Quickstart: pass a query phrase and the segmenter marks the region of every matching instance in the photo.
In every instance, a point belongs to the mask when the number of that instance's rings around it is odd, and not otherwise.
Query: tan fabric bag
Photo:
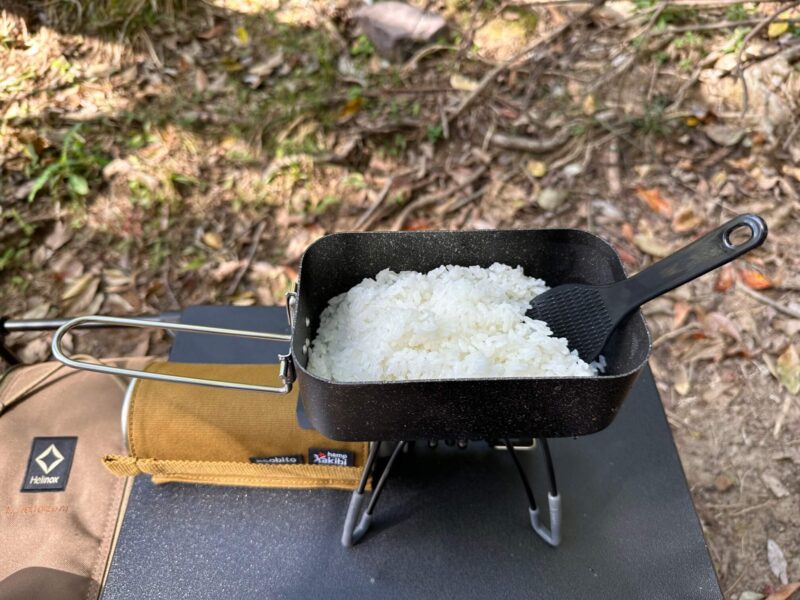
[[[12,368],[0,381],[0,563],[0,600],[36,599],[41,600],[98,598],[106,571],[116,530],[121,521],[128,480],[114,477],[104,469],[101,460],[104,455],[123,451],[119,417],[124,395],[124,385],[115,377],[67,368],[57,362]],[[141,368],[149,359],[138,358],[104,361],[129,368]]]
[[[155,483],[184,482],[259,487],[356,489],[369,451],[367,442],[335,442],[312,430],[299,428],[296,416],[297,389],[287,395],[237,391],[140,379],[134,384],[127,411],[127,424],[129,456],[112,455],[106,457],[105,464],[112,473],[125,476],[150,474]],[[165,362],[153,362],[145,368],[149,371],[194,377],[279,386],[278,365],[196,364]],[[332,451],[348,458],[350,466],[312,464],[309,453],[313,449]],[[302,456],[302,464],[268,464],[254,461]]]

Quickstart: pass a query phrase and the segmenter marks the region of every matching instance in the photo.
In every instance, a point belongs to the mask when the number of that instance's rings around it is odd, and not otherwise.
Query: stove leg
[[[357,489],[352,494],[345,519],[341,542],[344,547],[352,547],[367,533],[372,521],[372,516],[393,464],[400,452],[406,445],[406,441],[399,441],[396,445],[385,468],[382,473],[373,491],[366,509],[356,525],[356,520],[363,504],[366,484],[376,462],[380,442],[373,442]]]
[[[557,547],[561,541],[561,499],[557,489],[552,459],[547,441],[544,437],[537,439],[543,450],[547,469],[549,486],[548,501],[550,528],[546,527],[540,520],[540,515],[529,480],[516,454],[513,445],[510,441],[506,441],[506,445],[521,478],[529,501],[529,517],[532,528],[543,540],[553,547]]]

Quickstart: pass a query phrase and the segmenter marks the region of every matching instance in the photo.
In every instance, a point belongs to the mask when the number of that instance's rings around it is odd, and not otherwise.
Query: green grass
[[[28,145],[28,154],[31,160],[28,166],[28,174],[34,181],[27,198],[30,203],[42,192],[46,192],[53,197],[67,197],[74,200],[88,196],[90,189],[90,181],[99,180],[102,169],[110,160],[108,156],[87,146],[86,139],[80,135],[80,124],[67,131],[63,139],[60,151],[55,158],[50,151],[46,151],[40,157],[32,145]]]
[[[725,15],[727,20],[734,21],[744,20],[750,18],[750,11],[744,7],[743,3],[739,3],[731,5],[727,9]]]
[[[49,20],[70,32],[84,31],[121,39],[131,38],[140,31],[150,28],[162,22],[172,20],[177,12],[185,11],[194,4],[185,0],[57,0],[46,5]]]

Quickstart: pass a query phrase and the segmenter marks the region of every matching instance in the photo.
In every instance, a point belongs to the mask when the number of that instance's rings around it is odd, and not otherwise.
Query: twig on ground
[[[741,292],[750,297],[768,306],[785,315],[795,319],[800,319],[800,311],[781,304],[762,294],[751,289],[744,285],[737,285],[736,290]]]
[[[399,231],[411,213],[420,208],[434,204],[453,195],[476,181],[485,174],[488,168],[485,166],[481,166],[469,177],[461,183],[442,191],[420,197],[405,206],[392,225],[391,229],[394,231]]]
[[[414,119],[401,118],[394,121],[383,123],[368,125],[358,128],[356,133],[369,134],[374,134],[389,133],[403,129],[419,129],[423,124],[421,121]]]
[[[377,219],[379,211],[388,195],[396,178],[390,176],[374,201],[366,212],[362,214],[362,215],[354,225],[354,230],[359,231],[366,231]]]
[[[400,68],[400,73],[404,75],[415,71],[419,62],[424,58],[434,53],[444,51],[455,51],[459,49],[456,46],[440,44],[433,44],[435,45],[425,46],[418,51]]]
[[[800,132],[800,120],[794,124],[794,125],[784,141],[782,145],[782,150],[788,150],[788,149],[799,130]]]
[[[744,75],[744,68],[742,62],[744,51],[752,39],[760,32],[776,20],[780,15],[789,10],[800,5],[800,0],[795,0],[787,5],[780,7],[777,11],[760,21],[747,35],[743,40],[736,57],[736,74],[742,85],[742,107],[740,113],[740,120],[744,120],[747,114],[749,102],[749,96],[748,87]]]
[[[488,184],[478,190],[468,195],[464,198],[454,202],[451,202],[443,206],[436,210],[437,215],[442,216],[456,211],[484,195],[489,188]]]
[[[700,325],[696,323],[691,323],[678,328],[663,334],[654,340],[652,344],[652,348],[656,348],[665,342],[693,330],[701,329]]]
[[[257,251],[261,237],[266,227],[267,222],[262,220],[257,225],[254,231],[247,257],[244,263],[237,273],[227,290],[226,293],[229,296],[233,295],[237,290],[243,278],[251,266]]]
[[[787,393],[784,396],[784,401],[781,410],[777,416],[773,430],[773,439],[779,439],[782,428],[789,410],[792,404],[792,396]]]
[[[742,579],[747,573],[750,568],[755,562],[755,560],[751,560],[742,570],[738,577],[728,586],[724,593],[724,597],[729,597],[731,593],[736,586]]]
[[[537,139],[502,133],[494,133],[489,136],[489,143],[505,149],[518,150],[534,153],[547,153],[562,147],[571,137],[569,127],[564,127],[556,132],[550,139]]]
[[[178,300],[170,283],[171,279],[172,265],[172,260],[168,257],[166,262],[165,269],[161,276],[166,296],[167,296],[170,302],[170,310],[182,310],[182,305]]]
[[[605,3],[606,0],[591,0],[591,6],[582,11],[548,34],[538,39],[520,52],[489,70],[480,81],[474,90],[464,97],[456,108],[448,117],[451,122],[455,119],[481,94],[492,84],[501,73],[518,63],[525,62],[530,59],[534,51],[558,38],[571,27],[581,21],[595,9]]]
[[[756,511],[773,504],[779,501],[774,498],[763,502],[743,509],[732,513],[729,513],[728,516],[730,518],[738,516],[742,516],[751,512]]]

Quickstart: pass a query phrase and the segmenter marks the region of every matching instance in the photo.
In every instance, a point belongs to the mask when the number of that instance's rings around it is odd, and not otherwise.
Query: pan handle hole
[[[724,240],[727,246],[734,248],[738,247],[750,241],[754,237],[755,233],[751,226],[746,223],[742,223],[724,233]]]

